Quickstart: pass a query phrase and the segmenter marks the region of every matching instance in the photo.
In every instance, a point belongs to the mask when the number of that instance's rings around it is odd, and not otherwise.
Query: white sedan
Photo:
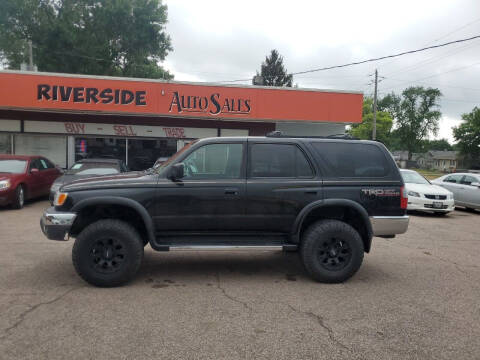
[[[455,205],[465,207],[468,209],[480,209],[480,174],[466,173],[452,173],[454,174],[445,175],[432,181],[432,183],[440,186],[454,193],[455,200]]]
[[[454,210],[454,202],[453,193],[437,185],[431,183],[417,172],[412,170],[407,170],[401,169],[400,172],[405,183],[405,187],[407,192],[408,198],[407,210],[416,210],[433,212],[440,215],[446,214]]]

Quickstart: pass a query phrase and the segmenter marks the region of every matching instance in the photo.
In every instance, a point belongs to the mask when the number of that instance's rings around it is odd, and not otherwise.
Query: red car
[[[52,162],[45,158],[40,156],[1,155],[0,156],[0,206],[11,204],[15,209],[21,209],[24,204],[24,200],[49,195],[50,188],[55,179],[61,175],[61,170],[56,167]]]

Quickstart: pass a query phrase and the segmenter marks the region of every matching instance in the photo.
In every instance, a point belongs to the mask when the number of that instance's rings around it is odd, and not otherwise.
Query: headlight
[[[4,180],[0,181],[0,190],[5,190],[9,188],[10,188],[11,184],[10,180]]]
[[[410,191],[408,192],[408,196],[416,197],[420,197],[420,194],[418,192]]]
[[[65,202],[69,194],[60,192],[57,191],[55,195],[54,202],[54,206],[62,206]]]

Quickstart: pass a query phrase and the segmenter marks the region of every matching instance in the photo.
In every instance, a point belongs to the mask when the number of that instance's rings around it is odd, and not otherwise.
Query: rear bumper
[[[61,212],[57,212],[53,207],[46,210],[45,211],[40,221],[40,224],[42,231],[47,238],[51,240],[68,240],[67,236],[72,225],[76,217],[76,213]]]
[[[402,234],[406,232],[408,228],[409,220],[409,216],[371,216],[370,219],[374,236],[387,236],[391,235]]]

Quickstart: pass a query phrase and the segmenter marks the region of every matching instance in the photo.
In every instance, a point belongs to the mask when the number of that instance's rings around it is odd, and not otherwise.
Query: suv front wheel
[[[315,223],[308,228],[303,235],[300,253],[302,260],[307,271],[312,278],[317,281],[329,283],[338,283],[346,280],[353,276],[362,264],[364,253],[364,248],[362,240],[359,234],[353,227],[346,223],[338,220],[322,220]]]
[[[134,277],[140,267],[143,258],[144,252],[143,242],[137,231],[129,224],[122,221],[111,219],[104,219],[91,224],[84,229],[79,235],[75,241],[72,252],[72,258],[75,269],[79,276],[92,285],[103,287],[110,287],[122,285],[126,283]]]

